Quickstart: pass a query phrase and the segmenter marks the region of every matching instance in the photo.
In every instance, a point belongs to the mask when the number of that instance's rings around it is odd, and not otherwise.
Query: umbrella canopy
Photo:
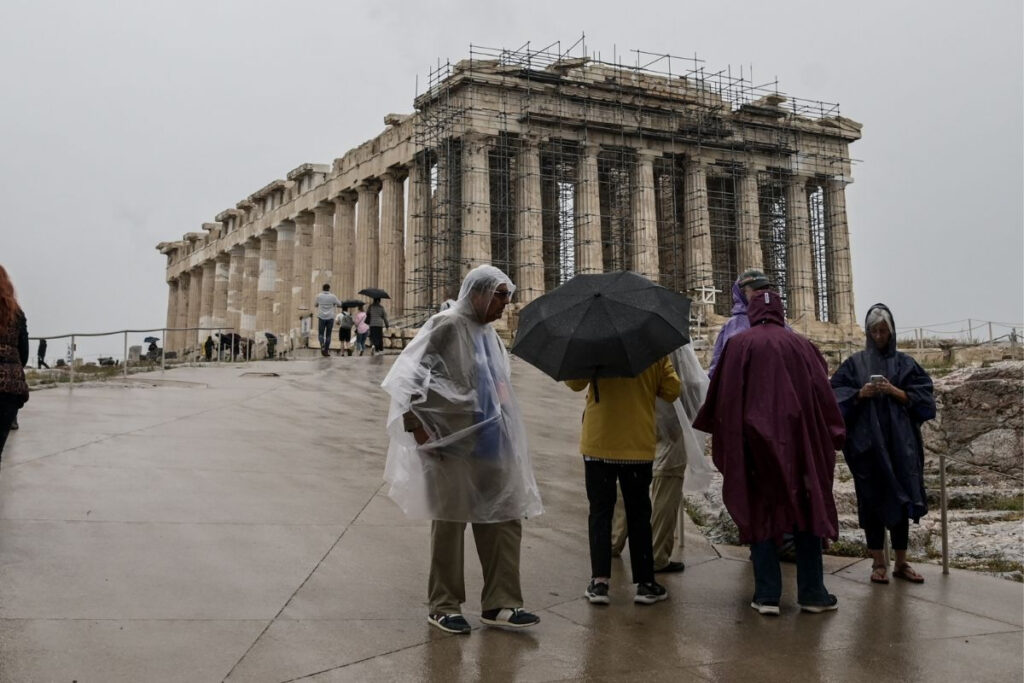
[[[689,341],[688,333],[690,300],[633,272],[578,275],[556,289],[525,306],[520,313],[518,330],[511,351],[558,381],[604,377],[635,377],[660,358]]]
[[[391,298],[385,290],[378,288],[368,287],[370,288],[365,288],[359,291],[359,294],[367,296],[373,299],[389,299]]]
[[[148,336],[144,338],[143,342],[146,343],[154,343],[160,340],[159,339],[159,338],[151,336]]]
[[[341,307],[344,308],[357,307],[361,305],[366,305],[366,301],[359,299],[347,299],[341,302]]]

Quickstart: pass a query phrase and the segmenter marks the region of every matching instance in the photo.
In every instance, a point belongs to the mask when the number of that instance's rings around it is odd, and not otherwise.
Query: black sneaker
[[[483,611],[481,614],[481,621],[486,624],[496,626],[500,626],[514,628],[524,628],[536,625],[540,621],[539,617],[520,608],[503,608]]]
[[[599,582],[592,580],[589,584],[584,594],[591,604],[610,604],[609,591],[609,585],[605,582]]]
[[[634,601],[641,604],[652,604],[659,601],[668,599],[668,590],[656,582],[639,583]]]
[[[14,420],[11,424],[9,428],[11,430],[18,430],[19,426],[17,420]]]
[[[767,616],[780,616],[780,609],[777,601],[759,601],[755,600],[750,603],[751,608],[755,609],[759,614]]]
[[[459,634],[468,634],[472,631],[469,624],[461,614],[443,615],[445,614],[431,614],[426,618],[430,624],[448,633]]]
[[[836,596],[828,593],[826,600],[822,603],[808,604],[799,603],[798,605],[802,611],[810,613],[820,613],[828,611],[834,611],[838,609],[838,600]]]

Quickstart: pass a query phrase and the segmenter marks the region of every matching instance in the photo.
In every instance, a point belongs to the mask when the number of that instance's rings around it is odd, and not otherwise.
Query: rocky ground
[[[910,554],[915,561],[941,562],[941,542],[939,466],[940,456],[946,457],[950,565],[987,572],[1013,580],[1024,582],[1024,455],[1021,436],[1024,431],[1024,362],[1010,361],[979,368],[961,368],[935,381],[939,416],[922,430],[926,448],[925,469],[930,511],[919,525],[911,525]],[[858,529],[854,488],[850,473],[840,455],[836,472],[834,492],[840,519],[840,538],[830,548],[832,554],[867,556],[862,530]],[[721,481],[719,477],[705,494],[687,496],[687,506],[692,518],[713,541],[735,543],[738,539],[736,529],[721,501]]]

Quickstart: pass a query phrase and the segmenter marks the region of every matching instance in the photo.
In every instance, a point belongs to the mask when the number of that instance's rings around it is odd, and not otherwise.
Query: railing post
[[[947,507],[946,466],[945,455],[940,454],[939,458],[940,474],[940,495],[941,529],[942,563],[942,571],[943,575],[949,575],[949,569],[948,528]]]
[[[165,327],[162,331],[163,336],[161,341],[163,342],[161,349],[161,369],[163,373],[166,369],[165,364],[165,359],[167,339],[167,330]]]
[[[71,354],[69,366],[69,391],[73,389],[74,379],[75,353],[76,349],[75,344],[75,335],[71,334]]]
[[[126,330],[124,333],[123,347],[124,351],[123,360],[123,376],[126,377],[128,376],[127,364],[128,362],[128,334]]]
[[[217,333],[218,333],[218,337],[216,350],[217,358],[217,363],[220,363],[222,359],[222,330],[218,328]]]

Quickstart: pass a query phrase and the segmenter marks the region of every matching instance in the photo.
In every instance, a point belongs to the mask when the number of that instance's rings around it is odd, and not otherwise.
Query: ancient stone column
[[[202,282],[202,287],[200,303],[200,313],[198,322],[200,327],[208,328],[212,326],[213,303],[215,283],[216,267],[216,261],[212,259],[203,263],[202,268],[203,273]],[[209,330],[199,330],[196,336],[200,346],[211,333]]]
[[[654,174],[653,164],[655,156],[653,152],[642,150],[637,153],[637,183],[632,202],[634,251],[632,269],[655,282],[659,282],[659,263]]]
[[[354,287],[357,291],[369,287],[379,287],[379,192],[381,185],[377,179],[366,179],[358,187],[355,278]]]
[[[229,284],[230,253],[222,252],[215,257],[215,270],[212,314],[210,320],[210,326],[223,329],[227,327],[227,303]]]
[[[406,259],[405,299],[406,311],[426,312],[430,304],[429,278],[431,252],[429,243],[430,203],[430,175],[426,159],[421,155],[409,165],[409,223],[408,238],[405,243]]]
[[[491,224],[489,157],[490,140],[483,136],[471,133],[463,136],[462,161],[462,242],[460,259],[462,263],[461,274],[465,275],[472,268],[483,263],[491,263]]]
[[[806,178],[795,176],[789,179],[786,188],[786,222],[787,244],[786,254],[787,308],[787,317],[793,322],[804,320],[814,320],[815,316],[810,229],[807,200]]]
[[[275,231],[271,229],[263,232],[260,237],[259,272],[257,291],[256,322],[256,340],[257,348],[266,342],[265,332],[273,332],[274,323],[273,310],[276,282],[276,265],[277,235]]]
[[[245,248],[241,245],[236,245],[230,251],[228,282],[227,309],[226,325],[235,333],[240,333],[241,325],[242,304],[244,291]]]
[[[452,268],[452,261],[457,260],[459,255],[455,250],[455,237],[456,218],[453,214],[452,197],[452,186],[454,179],[453,163],[457,164],[454,150],[450,143],[443,141],[437,148],[437,185],[431,205],[432,234],[437,238],[434,242],[431,265],[432,275],[432,288],[431,299],[436,307],[444,301],[457,295],[460,283],[456,275],[462,268]]]
[[[739,210],[738,215],[738,272],[752,268],[763,269],[763,262],[762,251],[759,237],[760,223],[757,176],[753,169],[744,174],[737,180]]]
[[[845,196],[845,182],[837,179],[827,181],[825,192],[825,220],[828,239],[829,303],[830,321],[846,325],[855,323],[855,315],[850,252]]]
[[[688,275],[688,289],[693,290],[699,287],[713,287],[712,266],[712,254],[706,173],[704,167],[699,160],[691,160],[687,163],[684,180],[684,229],[687,248],[686,260]]]
[[[166,328],[174,328],[177,324],[177,310],[179,298],[179,283],[178,279],[171,279],[167,281],[168,287],[168,300],[166,320]],[[163,343],[164,348],[168,351],[176,348],[172,343],[175,333],[167,331],[164,336]]]
[[[187,327],[188,321],[188,303],[190,296],[191,274],[188,272],[183,272],[179,275],[178,300],[176,308],[176,318],[174,326],[180,330],[173,333],[173,344],[172,348],[180,354],[184,349],[187,337],[185,332],[180,329]]]
[[[198,333],[196,329],[199,325],[201,313],[201,306],[203,282],[203,270],[202,265],[191,269],[186,327],[193,329],[184,333],[185,349],[197,349]]]
[[[240,334],[246,338],[254,338],[256,330],[256,325],[260,263],[261,239],[257,236],[244,242],[244,254],[243,295],[240,319]]]
[[[333,269],[334,259],[333,255],[334,211],[334,203],[320,203],[314,207],[314,216],[312,232],[312,244],[311,265],[312,269],[311,290],[314,297],[322,290],[322,284],[331,284],[334,292],[336,285],[333,281]],[[292,326],[297,328],[298,321],[291,321]]]
[[[600,151],[600,146],[592,143],[581,143],[580,148],[581,153],[578,168],[575,200],[576,216],[576,257],[578,273],[603,273],[603,253],[601,239],[601,226],[598,155]]]
[[[540,154],[538,140],[523,138],[518,152],[515,195],[516,205],[516,260],[518,264],[516,302],[524,304],[530,302],[545,293],[544,280],[542,202]]]
[[[405,233],[404,179],[408,173],[404,169],[389,169],[382,177],[380,224],[379,285],[391,295],[390,312],[393,318],[404,314],[404,281],[405,259],[404,243]]]
[[[274,334],[278,336],[279,348],[286,349],[286,340],[292,338],[293,334],[298,328],[298,320],[294,316],[292,296],[294,273],[295,239],[296,235],[295,224],[289,221],[284,221],[276,227],[277,239],[276,268],[275,273],[274,318]]]
[[[355,222],[357,194],[346,190],[333,199],[335,205],[333,241],[332,291],[342,300],[355,296],[355,263],[356,259],[355,242]]]
[[[292,289],[290,301],[291,313],[291,323],[296,325],[296,335],[301,328],[301,318],[311,314],[316,293],[310,291],[312,284],[312,258],[313,226],[314,216],[310,213],[302,213],[294,218],[295,229],[294,254],[293,266]],[[315,326],[313,336],[315,343]]]

